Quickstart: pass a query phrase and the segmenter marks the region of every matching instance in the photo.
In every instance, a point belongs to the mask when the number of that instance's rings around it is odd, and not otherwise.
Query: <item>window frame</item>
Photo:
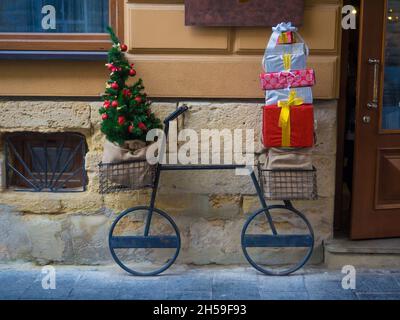
[[[88,180],[85,165],[85,158],[88,151],[87,143],[85,138],[82,134],[71,132],[55,132],[51,133],[31,132],[13,132],[5,135],[6,184],[6,188],[15,191],[48,192],[81,192],[86,191]],[[55,171],[55,168],[44,166],[42,162],[34,161],[33,157],[37,157],[38,155],[29,150],[35,147],[56,148],[58,153],[66,148],[73,151],[69,170]],[[34,163],[39,164],[44,171],[34,171]],[[45,186],[36,184],[37,179],[46,181]],[[48,182],[53,188],[49,189]],[[72,174],[75,172],[79,172],[79,174]],[[15,150],[19,154],[16,156]],[[60,150],[61,145],[63,149]]]
[[[107,51],[111,45],[108,34],[104,33],[50,33],[46,34],[40,33],[2,33],[0,35],[0,50],[43,51]],[[109,23],[113,28],[117,35],[122,41],[124,37],[124,0],[109,0]]]

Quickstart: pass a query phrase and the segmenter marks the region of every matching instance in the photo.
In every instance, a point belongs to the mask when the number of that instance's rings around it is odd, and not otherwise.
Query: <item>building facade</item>
[[[50,44],[42,39],[25,40],[24,54],[12,52],[0,60],[2,74],[0,80],[0,147],[1,178],[0,209],[0,261],[33,261],[38,263],[101,264],[111,262],[107,240],[111,222],[117,213],[127,208],[148,202],[149,192],[141,191],[103,196],[99,194],[98,164],[102,157],[104,137],[100,130],[100,118],[98,111],[102,104],[99,98],[104,89],[107,78],[106,56],[86,53],[107,46],[102,38],[84,38],[77,40],[54,38]],[[136,65],[138,76],[144,79],[145,90],[153,100],[153,108],[161,119],[185,103],[190,109],[178,123],[179,128],[204,129],[256,129],[255,148],[260,149],[263,95],[258,78],[265,46],[271,32],[268,27],[189,27],[184,24],[184,1],[156,0],[117,0],[109,2],[113,7],[111,20],[128,47],[127,59]],[[239,264],[245,262],[240,246],[240,232],[248,213],[257,208],[257,198],[250,179],[230,172],[168,172],[163,175],[157,206],[171,213],[182,231],[182,251],[177,263],[200,264]],[[318,171],[319,198],[315,201],[299,201],[294,204],[307,215],[314,228],[316,240],[312,263],[322,263],[324,259],[324,243],[334,236],[335,185],[337,154],[337,124],[340,94],[342,51],[342,0],[305,0],[304,24],[299,31],[310,47],[309,66],[315,69],[318,81],[314,88],[317,143],[313,156],[314,164]],[[5,145],[10,133],[80,133],[87,145],[84,157],[87,182],[86,191],[74,193],[31,192],[19,191],[7,187],[5,163]],[[20,42],[0,37],[1,49],[11,48],[18,51]],[[68,55],[70,41],[83,55]],[[25,51],[38,50],[44,50],[34,57]],[[64,51],[57,55],[52,50]]]

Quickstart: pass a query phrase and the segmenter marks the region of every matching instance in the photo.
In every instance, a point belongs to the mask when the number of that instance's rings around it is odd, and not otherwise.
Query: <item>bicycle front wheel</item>
[[[149,207],[135,207],[127,210],[119,215],[112,225],[109,234],[109,247],[113,258],[120,267],[129,273],[136,276],[155,276],[167,270],[175,261],[179,254],[181,242],[180,235],[178,228],[172,219],[164,212],[155,208],[151,210]],[[148,233],[146,235],[146,223],[150,223]]]
[[[250,216],[243,227],[241,239],[243,252],[249,263],[257,270],[267,275],[280,276],[288,275],[298,270],[306,264],[312,254],[314,245],[314,234],[310,223],[302,213],[295,209],[287,206],[277,205],[259,211]],[[275,229],[272,229],[271,222]]]

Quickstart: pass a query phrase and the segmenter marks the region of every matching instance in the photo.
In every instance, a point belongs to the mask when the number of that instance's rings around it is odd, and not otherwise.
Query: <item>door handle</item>
[[[378,59],[374,59],[370,58],[368,61],[369,64],[374,66],[374,73],[373,88],[372,101],[371,101],[367,104],[367,108],[370,109],[378,109],[379,97],[379,78],[380,64],[380,60]]]

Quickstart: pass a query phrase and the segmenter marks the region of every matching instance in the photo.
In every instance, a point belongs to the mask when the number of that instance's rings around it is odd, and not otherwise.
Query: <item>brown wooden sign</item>
[[[292,25],[299,26],[303,23],[304,7],[304,0],[185,0],[185,25],[190,26],[274,26],[281,22],[292,22]]]

